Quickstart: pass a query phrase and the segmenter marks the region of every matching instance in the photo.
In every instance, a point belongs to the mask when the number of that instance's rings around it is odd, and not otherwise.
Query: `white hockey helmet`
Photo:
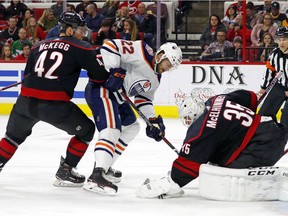
[[[180,118],[184,126],[188,127],[197,120],[204,111],[205,107],[205,105],[204,101],[199,98],[195,96],[190,96],[183,100],[183,101],[178,110]]]
[[[173,67],[169,70],[172,70],[177,69],[180,64],[181,64],[182,60],[182,53],[181,49],[177,46],[177,44],[171,42],[167,42],[160,46],[156,53],[155,58],[154,72],[157,74],[157,67],[159,63],[163,60],[167,58]],[[163,53],[162,57],[157,61],[157,58],[156,58],[159,53]]]

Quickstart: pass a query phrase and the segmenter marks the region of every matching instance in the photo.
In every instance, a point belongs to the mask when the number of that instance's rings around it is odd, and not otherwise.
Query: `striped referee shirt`
[[[267,69],[266,70],[264,74],[263,80],[264,80],[263,84],[261,86],[262,89],[266,89],[269,84],[275,76],[277,72],[282,71],[284,72],[284,78],[281,78],[280,81],[281,82],[283,86],[288,87],[288,81],[287,83],[288,75],[288,54],[284,54],[278,47],[271,52],[267,61],[266,64]]]

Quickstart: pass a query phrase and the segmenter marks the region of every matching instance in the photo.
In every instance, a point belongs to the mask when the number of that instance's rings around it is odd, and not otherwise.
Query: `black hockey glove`
[[[104,86],[108,89],[112,91],[116,91],[120,89],[122,87],[124,80],[124,79],[126,75],[126,70],[125,70],[122,68],[111,68],[110,71],[110,75],[106,82],[105,82]]]
[[[162,138],[165,134],[165,128],[162,117],[160,115],[156,118],[150,118],[149,120],[153,125],[153,127],[151,127],[148,125],[147,124],[146,131],[146,135],[149,137],[154,139],[158,142],[162,140]]]

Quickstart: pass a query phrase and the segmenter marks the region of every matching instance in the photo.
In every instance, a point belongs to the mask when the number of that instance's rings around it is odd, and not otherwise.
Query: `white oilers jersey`
[[[135,96],[134,102],[140,109],[148,118],[155,117],[155,114],[152,102],[153,101],[155,92],[159,86],[160,76],[155,74],[152,63],[154,56],[153,49],[144,42],[142,41],[130,41],[118,39],[106,41],[103,45],[100,50],[105,67],[107,71],[112,68],[122,68],[126,70],[126,75],[123,86],[126,92],[129,97]]]

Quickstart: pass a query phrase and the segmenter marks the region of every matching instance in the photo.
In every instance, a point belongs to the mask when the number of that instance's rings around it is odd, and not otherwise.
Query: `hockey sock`
[[[119,139],[117,143],[116,142],[115,152],[113,156],[113,160],[112,164],[116,163],[115,162],[121,155],[124,151],[128,145],[129,144],[127,144],[120,139]]]
[[[65,163],[69,165],[69,166],[76,167],[81,159],[85,153],[88,147],[88,144],[84,142],[79,140],[75,137],[72,137],[69,143],[67,148],[66,155]]]
[[[1,163],[6,164],[12,157],[16,151],[17,149],[17,147],[11,143],[5,138],[2,138],[0,142],[0,162],[3,162]]]

